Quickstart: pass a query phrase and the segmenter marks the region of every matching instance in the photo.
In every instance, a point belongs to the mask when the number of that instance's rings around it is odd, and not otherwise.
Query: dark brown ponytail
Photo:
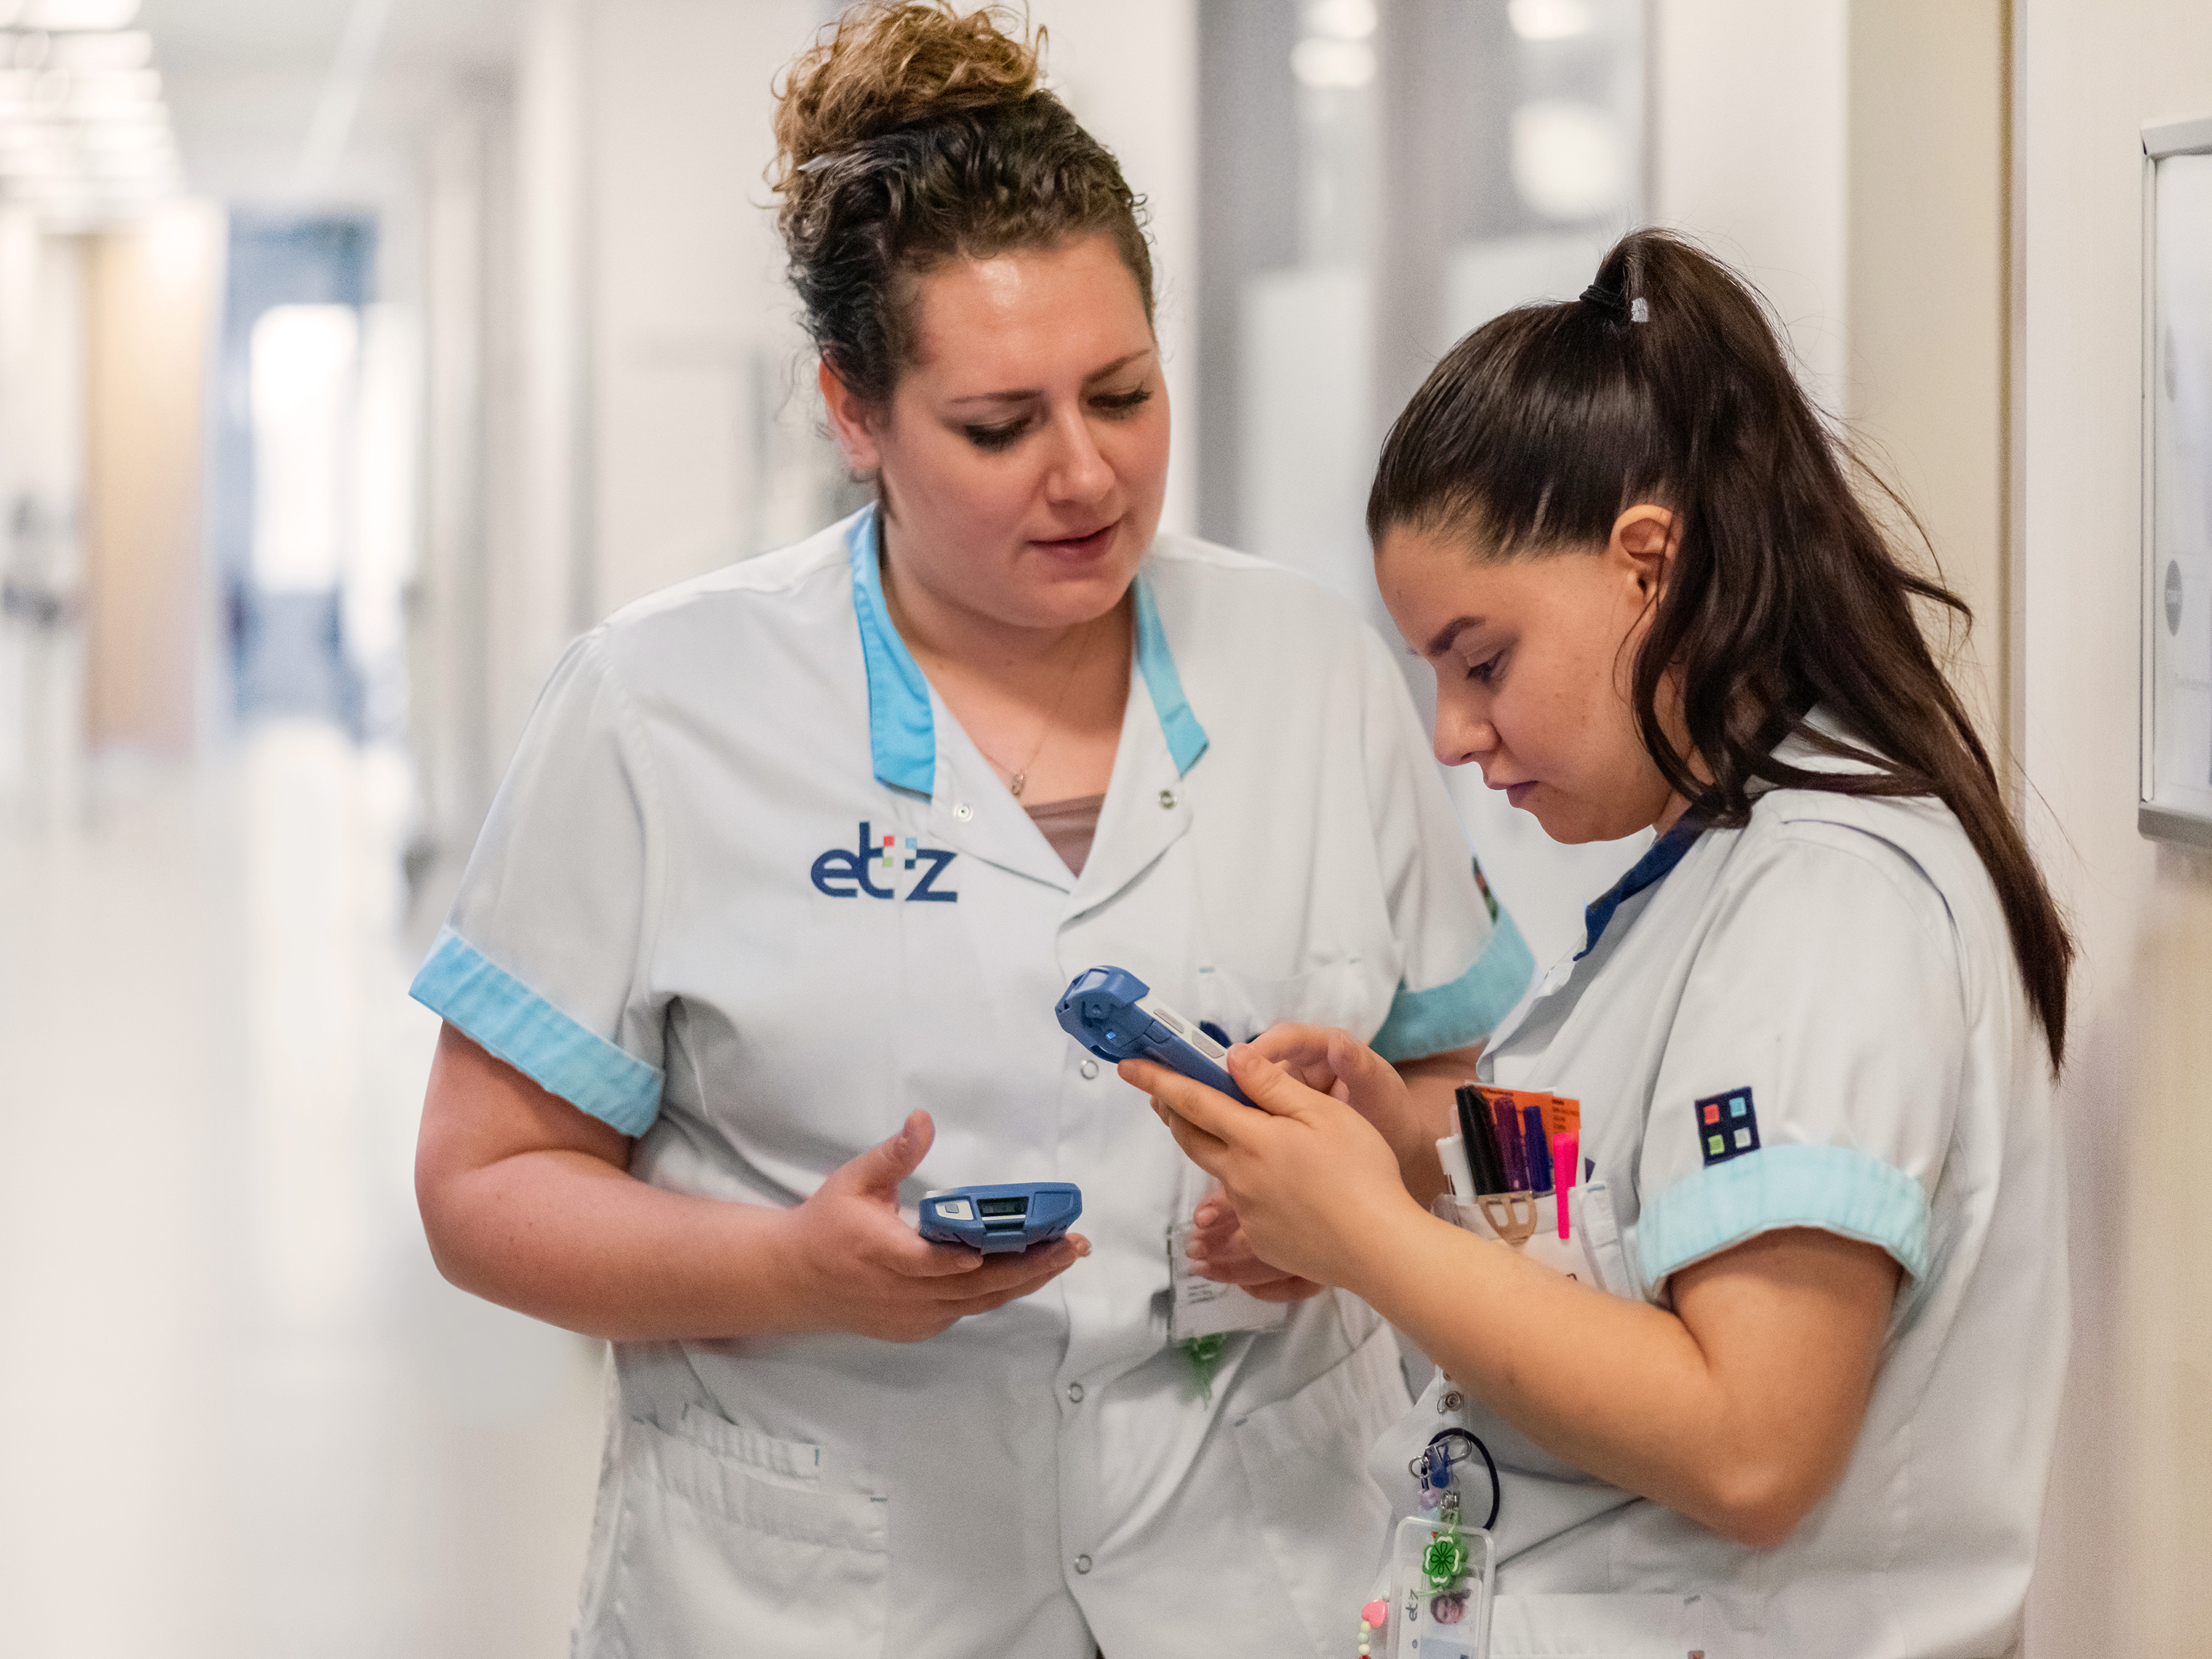
[[[1680,553],[1633,669],[1633,708],[1644,745],[1671,786],[1713,825],[1738,827],[1748,819],[1753,781],[1861,796],[1937,796],[1952,810],[1990,875],[2054,1068],[2063,1061],[2073,940],[2004,799],[1986,750],[1920,629],[1916,601],[1971,619],[1962,599],[1905,563],[1851,485],[1852,462],[1798,386],[1760,298],[1728,268],[1676,236],[1646,229],[1618,242],[1582,300],[1508,312],[1460,342],[1437,368],[1390,430],[1368,505],[1368,530],[1376,541],[1397,526],[1461,536],[1486,560],[1535,556],[1602,546],[1624,508],[1645,501],[1670,507],[1680,526]],[[1870,763],[1872,775],[1808,771],[1777,760],[1775,746],[1794,731],[1823,750]],[[1691,750],[1711,777],[1706,782],[1668,739],[1656,711],[1668,675],[1678,683]],[[1857,744],[1829,739],[1800,722],[1816,704],[1833,714]]]

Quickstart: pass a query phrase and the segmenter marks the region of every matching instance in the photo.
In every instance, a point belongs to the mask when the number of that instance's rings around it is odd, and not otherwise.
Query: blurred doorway
[[[397,739],[405,727],[404,596],[415,564],[416,426],[415,347],[404,313],[374,298],[377,226],[368,217],[238,214],[232,220],[221,356],[222,395],[214,449],[216,547],[224,599],[228,671],[237,717],[288,716],[331,720],[362,740]]]
[[[1458,337],[1516,304],[1578,295],[1612,241],[1649,213],[1649,47],[1646,0],[1209,0],[1199,11],[1200,106],[1200,522],[1205,534],[1302,570],[1343,594],[1388,640],[1395,633],[1376,592],[1363,518],[1382,434],[1430,368]],[[1620,876],[1650,838],[1562,848],[1464,767],[1445,776],[1483,865],[1541,961],[1557,959],[1579,941],[1583,904]],[[1428,671],[1401,656],[1418,703],[1434,696]]]

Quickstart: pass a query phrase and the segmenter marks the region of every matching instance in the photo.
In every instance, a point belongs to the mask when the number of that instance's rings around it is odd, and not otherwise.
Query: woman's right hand
[[[927,1113],[916,1109],[898,1133],[833,1171],[788,1217],[792,1273],[818,1318],[808,1323],[890,1341],[915,1342],[937,1335],[966,1316],[986,1312],[1038,1290],[1091,1251],[1088,1240],[1078,1234],[1014,1255],[988,1256],[970,1249],[928,1242],[898,1213],[898,1185],[917,1168],[933,1140],[933,1124]]]
[[[1347,1103],[1375,1127],[1404,1162],[1409,1151],[1418,1153],[1427,1130],[1403,1079],[1393,1066],[1351,1034],[1338,1028],[1282,1023],[1265,1031],[1249,1045],[1305,1085]]]
[[[1380,1130],[1395,1152],[1410,1137],[1411,1107],[1403,1082],[1388,1063],[1341,1029],[1281,1023],[1254,1039],[1251,1048],[1281,1066],[1301,1084],[1352,1106]],[[1217,1181],[1197,1208],[1189,1252],[1200,1277],[1238,1285],[1261,1300],[1279,1302],[1302,1300],[1317,1294],[1324,1286],[1268,1263],[1245,1237],[1233,1200]]]

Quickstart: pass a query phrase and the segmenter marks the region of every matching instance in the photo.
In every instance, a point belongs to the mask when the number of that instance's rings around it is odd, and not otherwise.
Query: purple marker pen
[[[1511,1093],[1500,1091],[1491,1099],[1510,1192],[1528,1191],[1530,1170],[1518,1113]]]

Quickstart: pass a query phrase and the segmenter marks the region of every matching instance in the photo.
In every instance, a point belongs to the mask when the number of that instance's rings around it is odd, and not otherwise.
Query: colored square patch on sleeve
[[[1710,1167],[1758,1149],[1760,1144],[1752,1090],[1747,1086],[1695,1101],[1697,1128],[1704,1165]]]

